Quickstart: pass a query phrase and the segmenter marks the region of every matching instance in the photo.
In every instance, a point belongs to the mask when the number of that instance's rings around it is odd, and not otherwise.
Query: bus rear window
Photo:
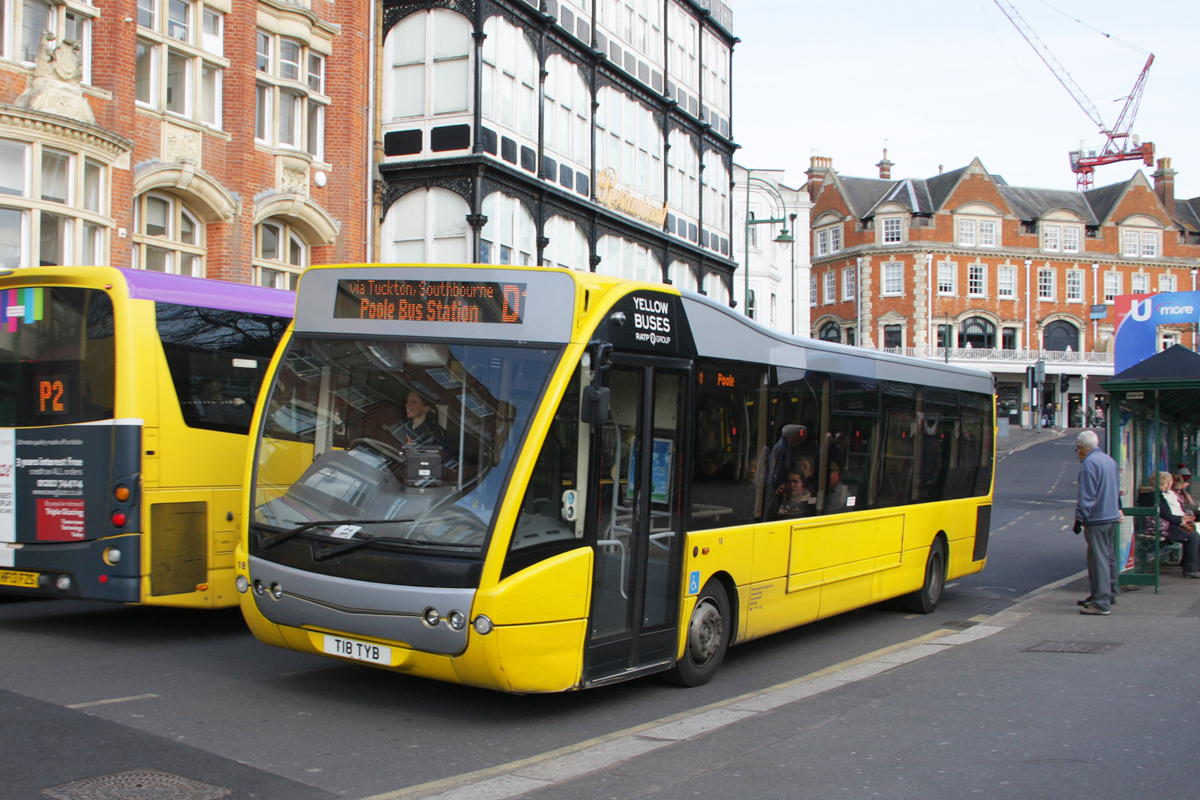
[[[270,360],[289,322],[288,318],[158,302],[156,306],[157,327],[185,424],[190,427],[244,435],[248,433],[255,402]]]
[[[25,287],[0,291],[0,427],[42,426],[112,419],[114,406],[115,358],[113,307],[105,291],[63,287]]]

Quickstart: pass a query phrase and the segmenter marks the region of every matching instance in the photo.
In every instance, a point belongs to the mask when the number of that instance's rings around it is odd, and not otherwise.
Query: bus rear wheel
[[[729,645],[731,616],[728,596],[721,582],[713,578],[705,586],[698,597],[688,624],[687,640],[683,655],[673,668],[663,676],[668,682],[683,686],[695,687],[708,683],[718,671]]]
[[[911,613],[928,614],[934,611],[944,591],[946,570],[946,547],[941,538],[935,538],[930,548],[925,571],[924,583],[921,589],[902,598],[903,608]]]

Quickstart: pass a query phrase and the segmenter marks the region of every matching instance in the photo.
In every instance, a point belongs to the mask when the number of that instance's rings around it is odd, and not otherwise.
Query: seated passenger
[[[828,488],[826,493],[825,512],[832,513],[843,510],[849,507],[850,493],[849,488],[840,482],[840,466],[832,460],[829,464],[829,477]]]
[[[1158,531],[1165,540],[1183,543],[1182,573],[1185,578],[1200,579],[1200,535],[1194,530],[1194,516],[1186,514],[1180,505],[1178,497],[1172,490],[1173,476],[1168,472],[1157,472],[1157,477],[1160,496],[1158,522]],[[1153,486],[1139,488],[1138,506],[1153,506]],[[1189,531],[1186,526],[1193,528]]]
[[[786,491],[780,498],[776,511],[775,516],[781,518],[807,515],[813,513],[815,509],[816,497],[810,489],[803,475],[797,471],[788,474],[784,486]]]

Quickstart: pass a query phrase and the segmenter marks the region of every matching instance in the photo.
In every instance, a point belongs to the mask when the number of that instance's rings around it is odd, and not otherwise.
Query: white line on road
[[[117,698],[67,705],[66,708],[75,709],[133,701],[145,699],[157,698],[158,694],[145,694],[141,695]]]

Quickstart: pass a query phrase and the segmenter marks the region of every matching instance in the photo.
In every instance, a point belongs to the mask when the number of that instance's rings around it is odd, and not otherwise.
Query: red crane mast
[[[1150,54],[1129,95],[1115,125],[1110,128],[1106,126],[1094,104],[1008,0],[993,0],[1032,47],[1073,99],[1096,125],[1105,137],[1105,142],[1099,150],[1076,150],[1069,153],[1071,168],[1077,178],[1077,190],[1085,191],[1093,187],[1095,167],[1123,161],[1140,160],[1147,166],[1154,166],[1154,146],[1152,142],[1139,143],[1138,137],[1130,132],[1138,111],[1148,72],[1155,58],[1154,53]]]

